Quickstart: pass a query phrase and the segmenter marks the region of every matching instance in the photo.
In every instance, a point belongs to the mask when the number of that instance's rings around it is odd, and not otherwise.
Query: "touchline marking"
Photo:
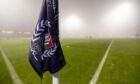
[[[113,40],[112,40],[105,53],[104,56],[101,61],[97,69],[90,82],[90,84],[96,84],[96,83],[98,79],[104,64],[106,60],[111,47],[113,42]]]
[[[0,50],[3,58],[10,73],[10,75],[14,83],[15,84],[23,84],[23,83],[17,74],[14,68],[7,57],[3,49],[0,47]]]

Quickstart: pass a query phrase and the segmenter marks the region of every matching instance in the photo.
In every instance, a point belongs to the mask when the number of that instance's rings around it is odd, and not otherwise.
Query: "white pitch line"
[[[90,84],[96,84],[96,83],[98,79],[104,64],[106,60],[111,47],[113,42],[113,40],[112,40],[105,53],[104,56],[101,61],[97,69],[90,82]]]
[[[1,53],[4,60],[8,69],[10,73],[10,75],[14,83],[15,84],[23,84],[23,83],[17,74],[14,68],[9,60],[6,55],[3,49],[1,47],[0,49]]]

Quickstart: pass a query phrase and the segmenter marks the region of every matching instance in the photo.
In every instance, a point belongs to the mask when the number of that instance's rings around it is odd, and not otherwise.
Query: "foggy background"
[[[128,37],[133,38],[139,35],[140,33],[140,0],[59,0],[59,9],[60,15],[59,13],[60,19],[60,37],[63,38],[72,38],[77,37],[75,38],[85,37],[83,38],[92,37],[108,37],[106,38],[115,37]],[[35,27],[37,23],[41,8],[42,2],[44,0],[0,0],[0,38],[4,38],[6,37],[11,38],[16,37],[30,37],[34,31]]]

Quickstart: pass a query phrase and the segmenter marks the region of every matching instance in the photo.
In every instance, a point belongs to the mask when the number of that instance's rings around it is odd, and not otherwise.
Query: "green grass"
[[[63,50],[67,63],[67,64],[60,72],[60,77],[61,75],[60,82],[62,84],[88,84],[98,65],[101,60],[103,55],[104,55],[105,51],[108,46],[110,42],[110,40],[100,39],[95,40],[83,39],[64,39],[66,40],[61,40]],[[22,40],[7,40],[1,41],[1,46],[4,50],[9,59],[14,67],[17,73],[21,79],[24,83],[25,84],[40,84],[41,82],[40,78],[39,77],[33,69],[30,64],[28,60],[28,54],[30,41],[26,39]],[[44,74],[43,83],[44,84],[51,84],[51,74],[49,74],[48,72]],[[3,84],[5,83],[1,83],[1,81],[0,80],[0,84]],[[2,63],[4,63],[3,61]],[[2,67],[4,67],[3,65]],[[3,74],[5,74],[4,72]]]
[[[111,41],[105,40],[89,40],[73,41],[75,42],[71,41],[69,41],[65,40],[68,41],[64,43],[62,42],[63,49],[67,63],[66,67],[62,70],[62,72],[61,76],[62,76],[61,80],[61,84],[88,84],[91,79],[91,78],[95,71],[104,53],[110,42]],[[67,47],[68,46],[70,47]]]
[[[40,84],[40,79],[33,69],[29,63],[28,58],[29,44],[29,40],[5,40],[7,41],[2,41],[1,43],[2,47],[4,50],[9,59],[14,67],[17,73],[24,83],[25,84]]]
[[[5,63],[4,62],[3,58],[2,57],[1,52],[0,55],[0,84],[13,84],[13,82],[10,76],[7,68]]]
[[[96,70],[98,65],[102,58],[111,40],[107,39],[96,39],[92,40],[86,39],[62,39],[61,41],[62,47],[65,57],[67,64],[60,72],[60,84],[88,84]],[[140,82],[140,40],[132,39],[115,39],[113,43],[111,50],[101,73],[97,82],[97,84],[139,84]],[[6,40],[0,41],[0,45],[4,50],[10,61],[14,67],[17,73],[23,82],[25,84],[41,84],[41,81],[39,77],[33,69],[30,64],[28,59],[28,55],[30,40],[28,39],[20,39],[18,40]],[[0,66],[1,64],[0,73],[0,84],[12,84],[12,82],[11,78],[1,54],[0,55]],[[51,84],[52,82],[51,78],[51,74],[47,71],[44,75],[43,80],[43,84]]]
[[[102,71],[97,84],[140,84],[140,40],[130,39],[132,40],[115,40],[111,49],[110,53],[108,57],[108,59],[107,59]]]

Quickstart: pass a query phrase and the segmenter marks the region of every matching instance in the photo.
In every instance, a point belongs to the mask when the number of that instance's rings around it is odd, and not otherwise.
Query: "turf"
[[[9,72],[6,66],[2,57],[1,52],[0,54],[0,68],[1,66],[0,71],[0,84],[13,84],[13,82],[9,74]]]
[[[114,42],[109,55],[107,60],[106,61],[106,62],[101,73],[98,81],[97,84],[140,84],[140,40],[132,39],[127,40],[129,39],[124,40],[120,39],[122,40],[114,40]]]
[[[67,64],[60,72],[60,84],[88,84],[96,70],[98,65],[102,58],[111,40],[107,39],[62,39],[61,41],[62,47],[65,57]],[[140,56],[140,40],[134,39],[115,39],[113,43],[108,57],[104,65],[101,73],[97,82],[97,84],[139,84],[140,82],[140,60],[139,62]],[[28,53],[29,49],[30,41],[29,39],[19,39],[17,40],[6,40],[0,41],[0,44],[3,49],[14,67],[17,73],[23,82],[25,84],[41,84],[41,81],[39,77],[33,69],[30,64],[28,60]],[[12,84],[12,79],[11,81],[10,75],[2,58],[2,57],[0,53],[0,63],[1,67],[0,72],[0,84]],[[51,74],[47,71],[44,75],[42,84],[51,84]]]
[[[110,40],[100,39],[96,40],[82,39],[63,39],[65,40],[61,40],[62,46],[67,63],[67,65],[61,70],[60,75],[61,76],[60,81],[61,84],[88,84],[98,65],[101,60],[103,55],[104,55],[105,51],[108,46],[110,42]],[[30,41],[27,39],[22,39],[20,40],[9,40],[1,41],[1,45],[9,59],[13,65],[17,73],[21,79],[24,83],[25,84],[41,84],[41,80],[31,66],[28,60],[28,54]],[[51,84],[51,74],[49,74],[48,72],[44,74],[43,83],[44,84]],[[2,84],[1,81],[0,84]],[[2,67],[4,67],[3,65]]]
[[[25,84],[40,84],[40,79],[36,73],[34,71],[30,65],[28,59],[29,44],[29,40],[8,40],[0,42],[2,43],[2,47],[4,50],[9,59],[14,67],[17,73],[24,83]]]
[[[67,65],[62,71],[61,77],[62,76],[61,80],[61,84],[88,84],[91,79],[91,78],[95,71],[104,53],[110,42],[109,40],[81,40],[81,41],[79,40],[75,41],[77,40],[72,41],[66,40],[67,42],[64,41],[64,44],[62,41],[63,50],[65,53],[64,52],[67,61]]]

